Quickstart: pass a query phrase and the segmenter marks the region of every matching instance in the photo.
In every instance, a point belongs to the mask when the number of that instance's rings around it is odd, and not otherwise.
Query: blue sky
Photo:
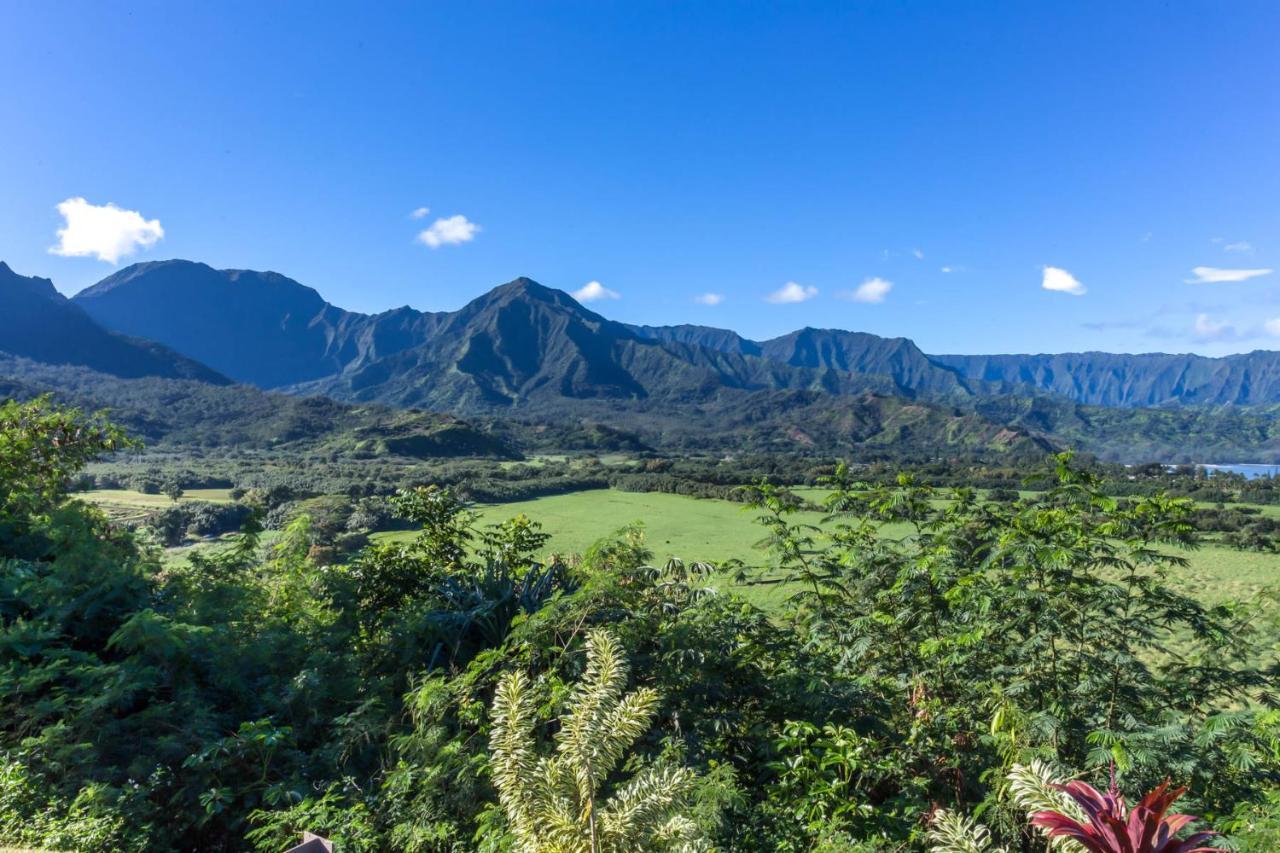
[[[0,56],[0,258],[71,293],[134,261],[178,257],[289,274],[347,309],[452,308],[517,274],[599,298],[590,307],[630,323],[711,323],[763,338],[809,324],[912,337],[929,352],[1105,350],[1228,352],[1280,347],[1280,271],[1280,232],[1280,5],[1274,2],[1082,3],[525,3],[413,4],[0,2],[5,44]]]

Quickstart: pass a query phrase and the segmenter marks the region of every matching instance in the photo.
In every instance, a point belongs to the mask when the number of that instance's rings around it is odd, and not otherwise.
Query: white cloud
[[[878,304],[883,303],[894,284],[879,277],[874,277],[866,280],[855,289],[840,295],[844,298],[857,302],[871,304]]]
[[[725,297],[721,294],[707,292],[694,297],[694,302],[706,306],[716,306],[722,303]]]
[[[420,232],[417,236],[417,240],[434,249],[446,245],[455,245],[471,241],[481,229],[479,225],[471,222],[464,215],[456,215],[437,219],[428,228]]]
[[[1247,241],[1235,241],[1223,244],[1223,250],[1230,253],[1252,254],[1254,250],[1252,244]]]
[[[1238,337],[1236,331],[1228,322],[1213,320],[1208,314],[1202,313],[1196,316],[1193,328],[1193,336],[1198,340],[1206,342],[1230,340]]]
[[[813,286],[799,284],[795,282],[787,282],[784,286],[770,294],[765,298],[767,302],[774,304],[788,304],[805,302],[817,296],[819,290]]]
[[[1264,322],[1263,327],[1267,334],[1273,336],[1280,337],[1280,317],[1279,317],[1269,319]]]
[[[918,248],[912,249],[912,253],[916,259],[920,259],[922,260],[925,256],[922,250]]]
[[[572,297],[581,302],[587,302],[603,300],[616,300],[621,298],[620,294],[603,286],[599,281],[590,281],[581,288],[573,292]]]
[[[411,212],[410,216],[414,219],[421,219],[426,217],[430,213],[430,209],[427,207],[419,207]]]
[[[940,272],[947,274],[954,272],[955,268],[951,266],[944,266],[940,268]]]
[[[57,204],[57,209],[64,219],[64,226],[56,231],[60,243],[49,250],[52,254],[70,257],[94,256],[103,261],[114,264],[122,257],[130,255],[142,248],[152,246],[165,235],[159,219],[145,220],[138,211],[124,210],[111,203],[100,206],[91,204],[81,197],[74,197]]]
[[[1245,269],[1227,269],[1203,266],[1199,266],[1192,269],[1192,273],[1197,277],[1193,279],[1185,279],[1186,283],[1198,284],[1207,283],[1240,282],[1253,278],[1270,274],[1273,270],[1269,268]]]
[[[1087,291],[1084,285],[1075,278],[1071,273],[1064,269],[1051,266],[1043,266],[1042,288],[1047,290],[1066,293],[1076,296],[1083,296]]]

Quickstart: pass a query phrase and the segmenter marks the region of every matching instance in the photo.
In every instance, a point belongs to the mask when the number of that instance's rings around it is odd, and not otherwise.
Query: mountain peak
[[[49,279],[18,275],[6,263],[0,262],[0,351],[48,364],[67,364],[83,366],[105,373],[128,378],[147,376],[194,379],[224,385],[228,380],[214,371],[186,357],[151,342],[136,340],[103,328],[78,306],[60,294]]]
[[[12,290],[20,290],[26,293],[37,295],[57,300],[62,299],[50,279],[33,276],[23,276],[17,273],[3,261],[0,261],[0,287]]]
[[[131,335],[166,343],[234,378],[270,388],[337,372],[344,361],[330,353],[333,323],[353,323],[364,318],[332,308],[315,290],[278,273],[238,269],[215,269],[204,263],[176,259],[132,264],[75,295],[74,302],[104,326]]]
[[[469,317],[478,313],[496,310],[503,310],[512,305],[536,306],[541,310],[550,309],[554,311],[567,312],[597,321],[604,322],[603,318],[583,306],[565,291],[545,286],[529,278],[523,276],[496,287],[471,301],[458,313],[462,316]]]
[[[520,276],[506,283],[493,288],[491,295],[505,295],[527,297],[547,301],[557,301],[557,295],[564,295],[563,291],[547,287],[532,279],[524,276]]]

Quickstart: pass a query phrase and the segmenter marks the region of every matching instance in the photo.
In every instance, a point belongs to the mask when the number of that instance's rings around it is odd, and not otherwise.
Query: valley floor
[[[780,602],[790,591],[771,581],[768,556],[755,546],[765,534],[752,511],[735,502],[660,493],[637,493],[601,489],[477,507],[483,524],[496,523],[522,513],[540,524],[549,535],[548,553],[583,553],[592,543],[631,523],[644,523],[646,543],[658,564],[671,557],[717,563],[736,559],[749,568],[747,582],[734,584],[738,592],[760,606]],[[1280,555],[1231,549],[1210,543],[1184,555],[1190,563],[1174,579],[1185,592],[1214,605],[1228,601],[1254,601],[1262,590],[1280,583]],[[373,540],[410,539],[414,531],[373,533]],[[817,523],[822,513],[797,513],[794,521]],[[886,535],[906,534],[907,525],[889,525],[882,529]],[[819,490],[796,490],[810,498],[821,497]],[[1265,514],[1280,516],[1280,507],[1267,507]]]

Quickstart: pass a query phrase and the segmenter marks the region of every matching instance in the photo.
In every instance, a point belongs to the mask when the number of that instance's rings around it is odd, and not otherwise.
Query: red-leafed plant
[[[1053,786],[1071,797],[1084,812],[1085,820],[1081,821],[1057,811],[1040,811],[1032,815],[1031,824],[1044,830],[1050,838],[1070,838],[1091,853],[1202,853],[1217,850],[1201,844],[1218,833],[1210,831],[1197,832],[1185,839],[1175,837],[1177,832],[1196,818],[1189,815],[1167,813],[1172,804],[1186,791],[1185,787],[1170,790],[1170,780],[1163,783],[1146,795],[1138,805],[1130,810],[1114,785],[1105,795],[1086,783],[1078,781]]]

